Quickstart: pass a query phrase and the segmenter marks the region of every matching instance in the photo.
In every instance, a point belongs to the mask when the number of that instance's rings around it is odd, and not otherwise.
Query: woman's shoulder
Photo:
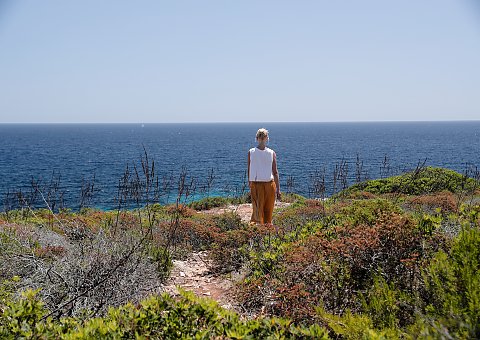
[[[265,149],[270,153],[275,154],[275,151],[273,149],[267,148]]]

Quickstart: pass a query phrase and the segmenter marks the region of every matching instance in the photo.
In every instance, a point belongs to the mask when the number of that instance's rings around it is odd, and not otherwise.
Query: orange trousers
[[[276,189],[276,185],[273,180],[269,182],[252,182],[250,187],[252,204],[253,211],[252,213],[251,222],[254,222],[264,224],[272,224],[272,218],[275,201]]]

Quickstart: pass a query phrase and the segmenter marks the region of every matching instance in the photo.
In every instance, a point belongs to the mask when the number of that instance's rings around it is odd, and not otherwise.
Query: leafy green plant
[[[326,312],[323,308],[318,307],[317,312],[319,316],[328,327],[332,336],[347,339],[396,339],[400,338],[401,332],[395,328],[388,328],[376,329],[373,324],[373,321],[367,315],[361,314],[355,314],[348,310],[342,315],[337,315]]]
[[[441,215],[434,216],[432,215],[427,214],[423,213],[418,223],[418,228],[422,234],[427,235],[432,235],[434,231],[440,227],[441,225],[442,219]]]
[[[19,281],[20,281],[20,277],[18,276],[13,276],[12,278],[4,280],[0,284],[0,308],[4,303],[10,299],[15,292],[16,291],[16,287]]]
[[[342,209],[337,216],[337,222],[340,223],[350,221],[354,227],[361,224],[370,225],[374,225],[380,218],[382,216],[394,213],[401,213],[401,209],[396,205],[390,201],[385,199],[374,199],[372,200],[362,200],[354,201],[349,205]]]
[[[431,317],[437,320],[453,334],[462,337],[466,336],[474,338],[480,337],[480,229],[466,225],[461,231],[449,252],[439,251],[434,257],[424,273],[425,286],[428,294],[425,312],[427,317]]]
[[[436,192],[445,191],[456,192],[464,190],[472,190],[478,186],[473,178],[466,178],[461,174],[449,169],[430,167],[425,168],[410,172],[397,176],[386,178],[367,181],[356,184],[338,194],[339,197],[348,196],[355,192],[360,191],[368,192],[374,194],[398,193],[412,195],[428,194]]]
[[[298,194],[292,193],[283,193],[282,196],[282,202],[294,204],[294,208],[296,206],[301,206],[307,200],[306,197],[303,196]]]
[[[9,269],[25,267],[28,275],[33,267],[4,265],[0,285],[0,338],[179,338],[325,338],[329,335],[335,338],[479,338],[480,208],[475,199],[459,206],[456,192],[466,192],[474,187],[470,179],[445,169],[424,168],[415,173],[362,183],[344,192],[340,199],[312,200],[293,194],[284,197],[291,205],[274,215],[274,226],[246,225],[234,212],[217,215],[199,213],[195,210],[239,202],[245,198],[211,198],[191,203],[166,206],[153,204],[145,208],[108,212],[87,209],[82,213],[60,212],[54,220],[49,210],[9,211],[9,220],[0,232],[0,264],[7,264],[13,259],[41,266],[44,276],[25,276]],[[126,301],[139,301],[143,296],[129,294],[150,277],[157,286],[159,271],[166,277],[172,265],[172,257],[183,255],[193,250],[208,250],[214,266],[210,269],[218,274],[240,269],[245,278],[236,290],[237,298],[247,313],[282,317],[245,320],[234,313],[223,310],[211,301],[198,299],[186,293],[175,299],[168,296],[155,297],[106,310],[110,306],[118,306]],[[48,299],[53,293],[63,297],[69,287],[81,287],[106,275],[105,268],[118,266],[118,259],[129,250],[122,246],[142,235],[147,235],[140,251],[122,271],[123,275],[113,275],[108,285],[113,289],[90,292],[101,304],[101,313],[92,314],[97,300],[79,299],[77,305],[88,302],[92,307],[71,311],[73,317],[53,319],[45,316],[57,305]],[[18,298],[18,289],[32,283],[44,287],[39,293]],[[138,282],[125,292],[127,299],[111,301],[124,283],[131,283]],[[90,261],[71,261],[98,252],[92,267]],[[98,244],[106,247],[87,247],[99,234]],[[61,243],[45,243],[46,235],[52,237]],[[58,287],[37,283],[51,283],[52,277]],[[67,314],[71,304],[66,304],[63,315]]]
[[[152,262],[156,264],[157,271],[160,275],[160,277],[167,278],[173,266],[171,254],[167,249],[161,246],[152,243],[146,246],[146,251],[149,258]]]
[[[464,217],[468,221],[473,225],[475,225],[480,226],[480,204],[472,205],[463,204],[460,208],[460,216]]]
[[[382,329],[395,329],[400,326],[404,326],[413,322],[412,315],[414,308],[414,297],[395,288],[393,283],[387,283],[385,279],[379,275],[375,275],[373,279],[373,283],[366,293],[361,295],[361,299],[364,313],[368,315],[372,321],[373,325],[377,328]]]
[[[308,222],[302,227],[284,234],[277,234],[270,242],[270,248],[250,248],[248,267],[250,271],[239,291],[239,299],[251,308],[262,308],[261,303],[271,314],[292,317],[295,321],[315,322],[314,307],[320,303],[330,313],[340,313],[349,308],[356,314],[361,311],[362,293],[373,286],[378,288],[368,305],[371,311],[382,308],[388,310],[387,306],[375,306],[374,296],[380,295],[377,300],[390,296],[387,288],[394,284],[400,289],[410,294],[415,291],[420,275],[421,264],[442,245],[443,239],[425,235],[417,230],[417,223],[413,218],[404,214],[395,204],[383,199],[376,199],[350,202],[332,210],[327,209],[327,215],[320,220]],[[408,302],[403,307],[392,312],[387,324],[377,324],[381,327],[389,327],[395,324],[403,325],[409,323],[412,303]],[[384,287],[374,281],[379,274],[385,277],[390,284]],[[398,293],[402,301],[409,301],[402,294]],[[259,295],[271,297],[262,300]]]
[[[213,221],[218,228],[222,231],[226,231],[240,229],[244,228],[246,224],[244,223],[239,215],[234,212],[225,212],[225,213],[215,216],[214,215]]]
[[[71,317],[54,320],[50,317],[44,318],[47,312],[42,303],[36,297],[34,291],[28,291],[20,299],[9,301],[4,311],[0,316],[0,335],[1,339],[34,338],[104,339],[135,338],[166,339],[208,339],[212,338],[247,339],[328,339],[327,331],[318,325],[305,326],[293,324],[290,320],[277,318],[261,318],[246,320],[240,318],[238,314],[219,307],[217,303],[211,300],[197,298],[191,293],[182,291],[179,299],[175,299],[165,294],[158,296],[152,296],[136,306],[130,303],[117,308],[111,308],[106,316],[89,319],[83,322]]]
[[[192,202],[188,204],[189,207],[196,210],[208,210],[217,207],[222,207],[227,205],[230,201],[228,198],[224,197],[206,197],[196,201]]]
[[[4,339],[29,338],[38,338],[40,337],[38,324],[46,311],[42,302],[35,298],[35,294],[39,291],[30,291],[23,292],[21,299],[14,301],[7,301],[0,316],[0,338]]]

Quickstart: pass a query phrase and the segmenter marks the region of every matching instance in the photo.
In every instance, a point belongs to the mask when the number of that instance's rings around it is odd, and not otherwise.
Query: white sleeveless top
[[[256,147],[249,150],[250,158],[250,163],[249,180],[256,182],[268,182],[274,179],[272,171],[273,157],[274,151],[266,147],[264,150],[261,150]]]

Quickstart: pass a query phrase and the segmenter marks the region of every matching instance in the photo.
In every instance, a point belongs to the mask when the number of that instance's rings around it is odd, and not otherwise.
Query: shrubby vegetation
[[[19,291],[28,288],[37,290],[45,305],[59,315],[81,315],[89,317],[105,313],[109,306],[117,306],[130,301],[137,301],[158,290],[162,282],[168,275],[172,264],[170,254],[164,247],[164,243],[153,237],[153,230],[142,226],[140,220],[132,213],[122,213],[117,216],[111,212],[86,211],[80,214],[72,213],[57,214],[55,222],[45,211],[33,211],[23,214],[11,213],[9,221],[0,225],[0,265],[2,269],[0,273],[0,280],[5,280],[15,276],[21,279],[16,284]]]
[[[442,191],[457,192],[465,190],[468,191],[474,191],[478,188],[478,184],[474,179],[451,170],[441,168],[427,167],[421,167],[414,171],[400,175],[381,179],[367,181],[353,185],[339,194],[344,195],[348,195],[360,191],[376,194],[398,193],[400,194],[417,195],[433,193]]]
[[[153,338],[342,338],[350,339],[369,338],[480,338],[480,203],[476,180],[446,169],[423,168],[404,175],[359,183],[327,200],[315,200],[292,194],[286,197],[292,203],[289,207],[274,213],[274,226],[253,226],[243,222],[234,212],[217,215],[205,214],[198,211],[235,203],[229,199],[211,197],[188,205],[178,203],[170,206],[151,205],[141,209],[117,212],[104,212],[86,209],[79,213],[64,211],[53,216],[48,210],[14,211],[0,216],[0,311],[0,338],[131,338],[139,336]],[[242,274],[234,294],[242,307],[243,317],[221,308],[211,301],[196,298],[187,292],[176,298],[157,294],[171,267],[171,260],[196,250],[208,250],[214,265],[211,270],[220,274],[238,271]]]
[[[447,170],[427,168],[417,179],[423,186],[417,190],[410,186],[412,174],[381,180],[370,181],[346,190],[327,202],[314,202],[306,200],[301,204],[278,214],[275,221],[281,232],[263,239],[249,254],[245,260],[250,271],[238,291],[239,298],[251,309],[266,310],[272,315],[286,316],[298,322],[323,325],[330,331],[330,335],[356,339],[364,337],[431,337],[478,338],[480,334],[478,330],[480,301],[478,291],[480,275],[478,245],[480,239],[477,188],[478,183]],[[408,188],[399,187],[402,181]]]
[[[190,207],[196,210],[206,210],[211,209],[217,207],[223,207],[230,203],[232,200],[228,198],[224,197],[207,197],[190,203],[189,206]]]
[[[325,329],[317,325],[305,326],[296,326],[289,320],[278,318],[265,318],[253,320],[241,320],[236,313],[220,308],[214,301],[196,298],[192,293],[183,292],[179,299],[174,299],[168,295],[152,296],[136,305],[129,303],[118,308],[110,308],[105,316],[84,320],[70,317],[54,320],[50,317],[45,318],[48,312],[41,301],[37,299],[34,291],[27,291],[19,299],[7,301],[2,307],[3,312],[0,318],[0,338],[5,339],[29,338],[104,339],[131,339],[136,338],[167,339],[201,339],[222,338],[243,339],[292,338],[315,339],[328,339],[328,335]]]

